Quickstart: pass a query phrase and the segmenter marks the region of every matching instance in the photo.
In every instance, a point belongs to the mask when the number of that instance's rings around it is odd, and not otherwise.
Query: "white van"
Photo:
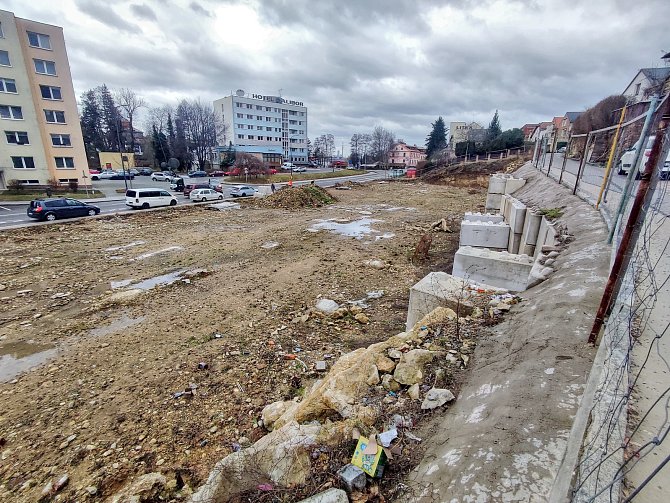
[[[130,189],[126,191],[126,205],[132,208],[138,208],[147,209],[152,207],[169,206],[173,206],[177,204],[177,198],[169,192],[163,189],[157,188],[141,188],[139,189]]]
[[[635,156],[639,140],[633,146],[626,150],[619,161],[618,170],[618,175],[627,175],[632,166]],[[650,155],[653,144],[655,140],[655,134],[648,137],[643,156],[643,161],[640,170],[643,171],[646,167],[646,161]],[[659,175],[661,179],[666,180],[670,178],[670,151],[664,163],[659,170]],[[636,176],[639,180],[639,171]]]

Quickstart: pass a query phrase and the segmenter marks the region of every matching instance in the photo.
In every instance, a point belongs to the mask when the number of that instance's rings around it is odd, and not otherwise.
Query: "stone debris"
[[[300,501],[299,503],[349,503],[349,499],[346,492],[343,490],[335,488],[330,488],[330,489]]]
[[[366,488],[367,478],[365,472],[360,468],[350,463],[339,469],[337,474],[344,485],[347,492],[361,491]]]
[[[317,301],[316,306],[317,310],[326,314],[332,314],[340,307],[338,303],[330,299],[322,298]]]
[[[431,410],[441,406],[455,399],[455,397],[451,391],[446,389],[431,388],[427,393],[421,407],[422,410]]]

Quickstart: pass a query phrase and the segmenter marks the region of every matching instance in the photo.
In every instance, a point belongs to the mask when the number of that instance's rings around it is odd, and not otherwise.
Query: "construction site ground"
[[[301,395],[316,375],[312,370],[317,360],[333,361],[341,354],[403,332],[410,286],[431,270],[449,271],[458,242],[458,222],[464,211],[483,211],[486,177],[480,179],[469,178],[444,186],[402,182],[384,182],[329,191],[339,200],[321,207],[275,208],[249,200],[222,212],[199,206],[127,214],[7,231],[0,234],[0,359],[0,397],[0,501],[37,501],[45,485],[67,473],[70,481],[59,494],[64,501],[106,498],[136,475],[156,471],[177,476],[178,483],[198,487],[214,464],[240,444],[255,441],[266,432],[256,424],[261,410],[268,403]],[[321,296],[342,303],[365,299],[368,323],[306,316]],[[453,217],[455,233],[435,232],[427,262],[412,261],[414,247],[433,221]],[[309,370],[283,357],[293,353]]]

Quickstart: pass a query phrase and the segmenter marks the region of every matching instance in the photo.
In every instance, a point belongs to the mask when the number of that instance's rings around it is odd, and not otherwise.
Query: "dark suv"
[[[100,213],[100,208],[74,199],[64,198],[56,199],[42,199],[32,200],[27,210],[27,215],[31,218],[39,220],[47,220],[52,221],[57,219],[84,216],[88,215],[92,216]]]

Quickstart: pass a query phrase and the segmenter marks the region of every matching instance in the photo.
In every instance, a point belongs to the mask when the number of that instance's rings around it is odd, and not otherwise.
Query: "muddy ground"
[[[317,360],[334,361],[341,354],[403,331],[410,286],[432,270],[450,271],[459,233],[434,232],[428,261],[412,264],[413,249],[434,220],[460,217],[464,211],[483,210],[485,187],[468,182],[459,187],[396,182],[356,186],[349,190],[331,190],[339,202],[319,208],[273,209],[242,202],[242,208],[219,212],[195,206],[24,228],[0,233],[0,396],[0,500],[36,501],[46,483],[68,472],[69,484],[60,492],[61,501],[103,500],[135,475],[155,471],[171,474],[192,487],[200,485],[215,462],[241,444],[253,442],[266,432],[256,425],[264,404],[300,395],[318,373],[312,370]],[[382,298],[367,300],[368,325],[349,319],[333,321],[304,316],[322,296],[343,303],[367,298],[367,292],[384,291]],[[370,233],[355,238],[312,227],[316,224],[326,227],[370,218]],[[174,283],[127,294],[138,282],[177,271],[185,271]],[[309,369],[307,373],[295,360],[285,359],[284,353],[294,353]],[[14,375],[24,365],[39,364],[35,369]],[[383,262],[383,270],[368,264],[373,258]],[[344,227],[356,231],[360,224]]]

